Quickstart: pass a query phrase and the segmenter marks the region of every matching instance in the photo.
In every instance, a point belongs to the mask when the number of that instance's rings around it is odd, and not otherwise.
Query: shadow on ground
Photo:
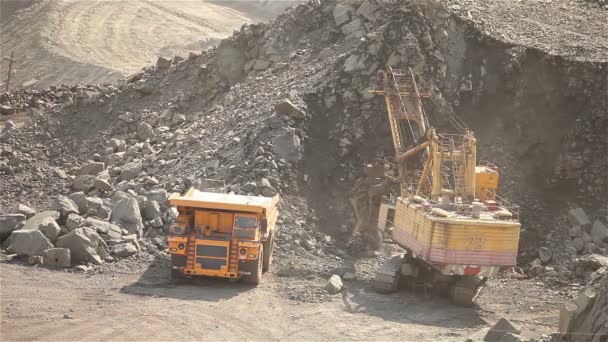
[[[449,299],[436,295],[427,295],[421,293],[403,290],[390,294],[378,294],[366,283],[361,283],[354,286],[349,286],[347,290],[342,292],[342,298],[346,311],[354,314],[359,313],[380,317],[384,320],[403,323],[410,323],[431,326],[438,326],[456,329],[469,329],[487,325],[481,317],[477,306],[467,307],[455,306]]]
[[[121,288],[120,293],[143,296],[163,297],[186,300],[196,300],[214,302],[230,298],[254,289],[254,287],[250,285],[230,281],[226,279],[204,277],[172,279],[168,257],[159,254],[137,281]]]

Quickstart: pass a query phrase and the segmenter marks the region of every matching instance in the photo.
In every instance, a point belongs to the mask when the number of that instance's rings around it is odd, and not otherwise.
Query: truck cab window
[[[235,227],[239,228],[248,229],[252,229],[257,227],[257,219],[254,217],[236,216],[235,219]]]

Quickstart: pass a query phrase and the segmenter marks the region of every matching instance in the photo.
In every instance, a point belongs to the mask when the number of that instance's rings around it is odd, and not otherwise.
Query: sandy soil
[[[43,88],[53,84],[104,83],[137,71],[143,67],[154,63],[159,55],[170,57],[177,55],[186,56],[189,51],[198,51],[213,45],[220,39],[230,35],[243,24],[258,20],[257,13],[261,5],[236,6],[231,3],[229,7],[217,2],[182,0],[137,0],[125,1],[103,0],[55,0],[38,3],[16,13],[8,20],[4,20],[0,28],[0,56],[8,55],[13,50],[17,61],[13,69],[13,85],[21,86],[31,80],[35,82],[35,86]],[[263,12],[266,16],[278,13],[284,6],[271,6],[269,11]],[[3,83],[9,63],[2,62],[0,69],[1,78]]]
[[[537,337],[554,329],[557,319],[559,301],[553,302],[547,299],[546,288],[522,281],[496,281],[481,295],[479,308],[456,307],[443,298],[425,298],[420,294],[401,292],[390,295],[379,295],[370,290],[366,281],[347,282],[345,290],[328,301],[317,303],[307,303],[288,299],[289,289],[304,283],[300,279],[281,276],[271,273],[265,275],[263,284],[256,288],[220,280],[170,281],[167,268],[153,264],[145,270],[128,269],[91,274],[73,273],[2,262],[0,266],[1,340],[176,340],[342,340],[459,341],[494,322],[501,317],[507,317],[524,329],[526,335]]]

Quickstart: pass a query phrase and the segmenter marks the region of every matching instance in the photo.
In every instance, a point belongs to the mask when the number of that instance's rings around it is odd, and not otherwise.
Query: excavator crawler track
[[[400,269],[403,262],[403,256],[396,256],[388,259],[376,270],[375,276],[373,281],[372,286],[376,292],[381,293],[390,293],[395,292],[398,288],[399,283],[400,279]]]

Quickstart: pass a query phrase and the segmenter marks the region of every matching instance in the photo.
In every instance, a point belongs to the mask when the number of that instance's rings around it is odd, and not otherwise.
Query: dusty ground
[[[370,290],[366,281],[347,282],[344,292],[319,303],[308,303],[288,299],[289,288],[296,284],[306,286],[304,280],[270,273],[265,276],[263,284],[256,288],[220,280],[209,280],[172,282],[165,267],[154,263],[147,269],[132,269],[115,267],[96,274],[71,273],[2,262],[0,266],[1,282],[1,340],[94,340],[206,340],[389,340],[462,341],[465,337],[503,317],[507,317],[523,328],[525,335],[532,337],[553,331],[557,321],[559,300],[550,300],[551,294],[544,288],[528,281],[493,281],[479,300],[480,306],[475,308],[458,307],[439,297],[426,299],[420,294],[402,292],[390,295],[379,295]]]
[[[177,55],[187,56],[189,51],[199,51],[232,34],[233,30],[248,22],[257,21],[260,17],[261,8],[268,9],[263,12],[266,17],[276,15],[285,5],[265,7],[255,1],[243,7],[231,3],[229,8],[218,2],[174,0],[168,1],[133,0],[129,1],[95,0],[80,0],[74,1],[56,0],[37,3],[3,21],[0,27],[0,56],[8,55],[14,50],[16,63],[13,70],[13,85],[18,87],[29,81],[35,81],[35,86],[43,88],[55,84],[94,84],[112,81],[154,63],[159,55],[170,57]],[[2,62],[0,66],[1,79],[3,84],[9,63]]]

